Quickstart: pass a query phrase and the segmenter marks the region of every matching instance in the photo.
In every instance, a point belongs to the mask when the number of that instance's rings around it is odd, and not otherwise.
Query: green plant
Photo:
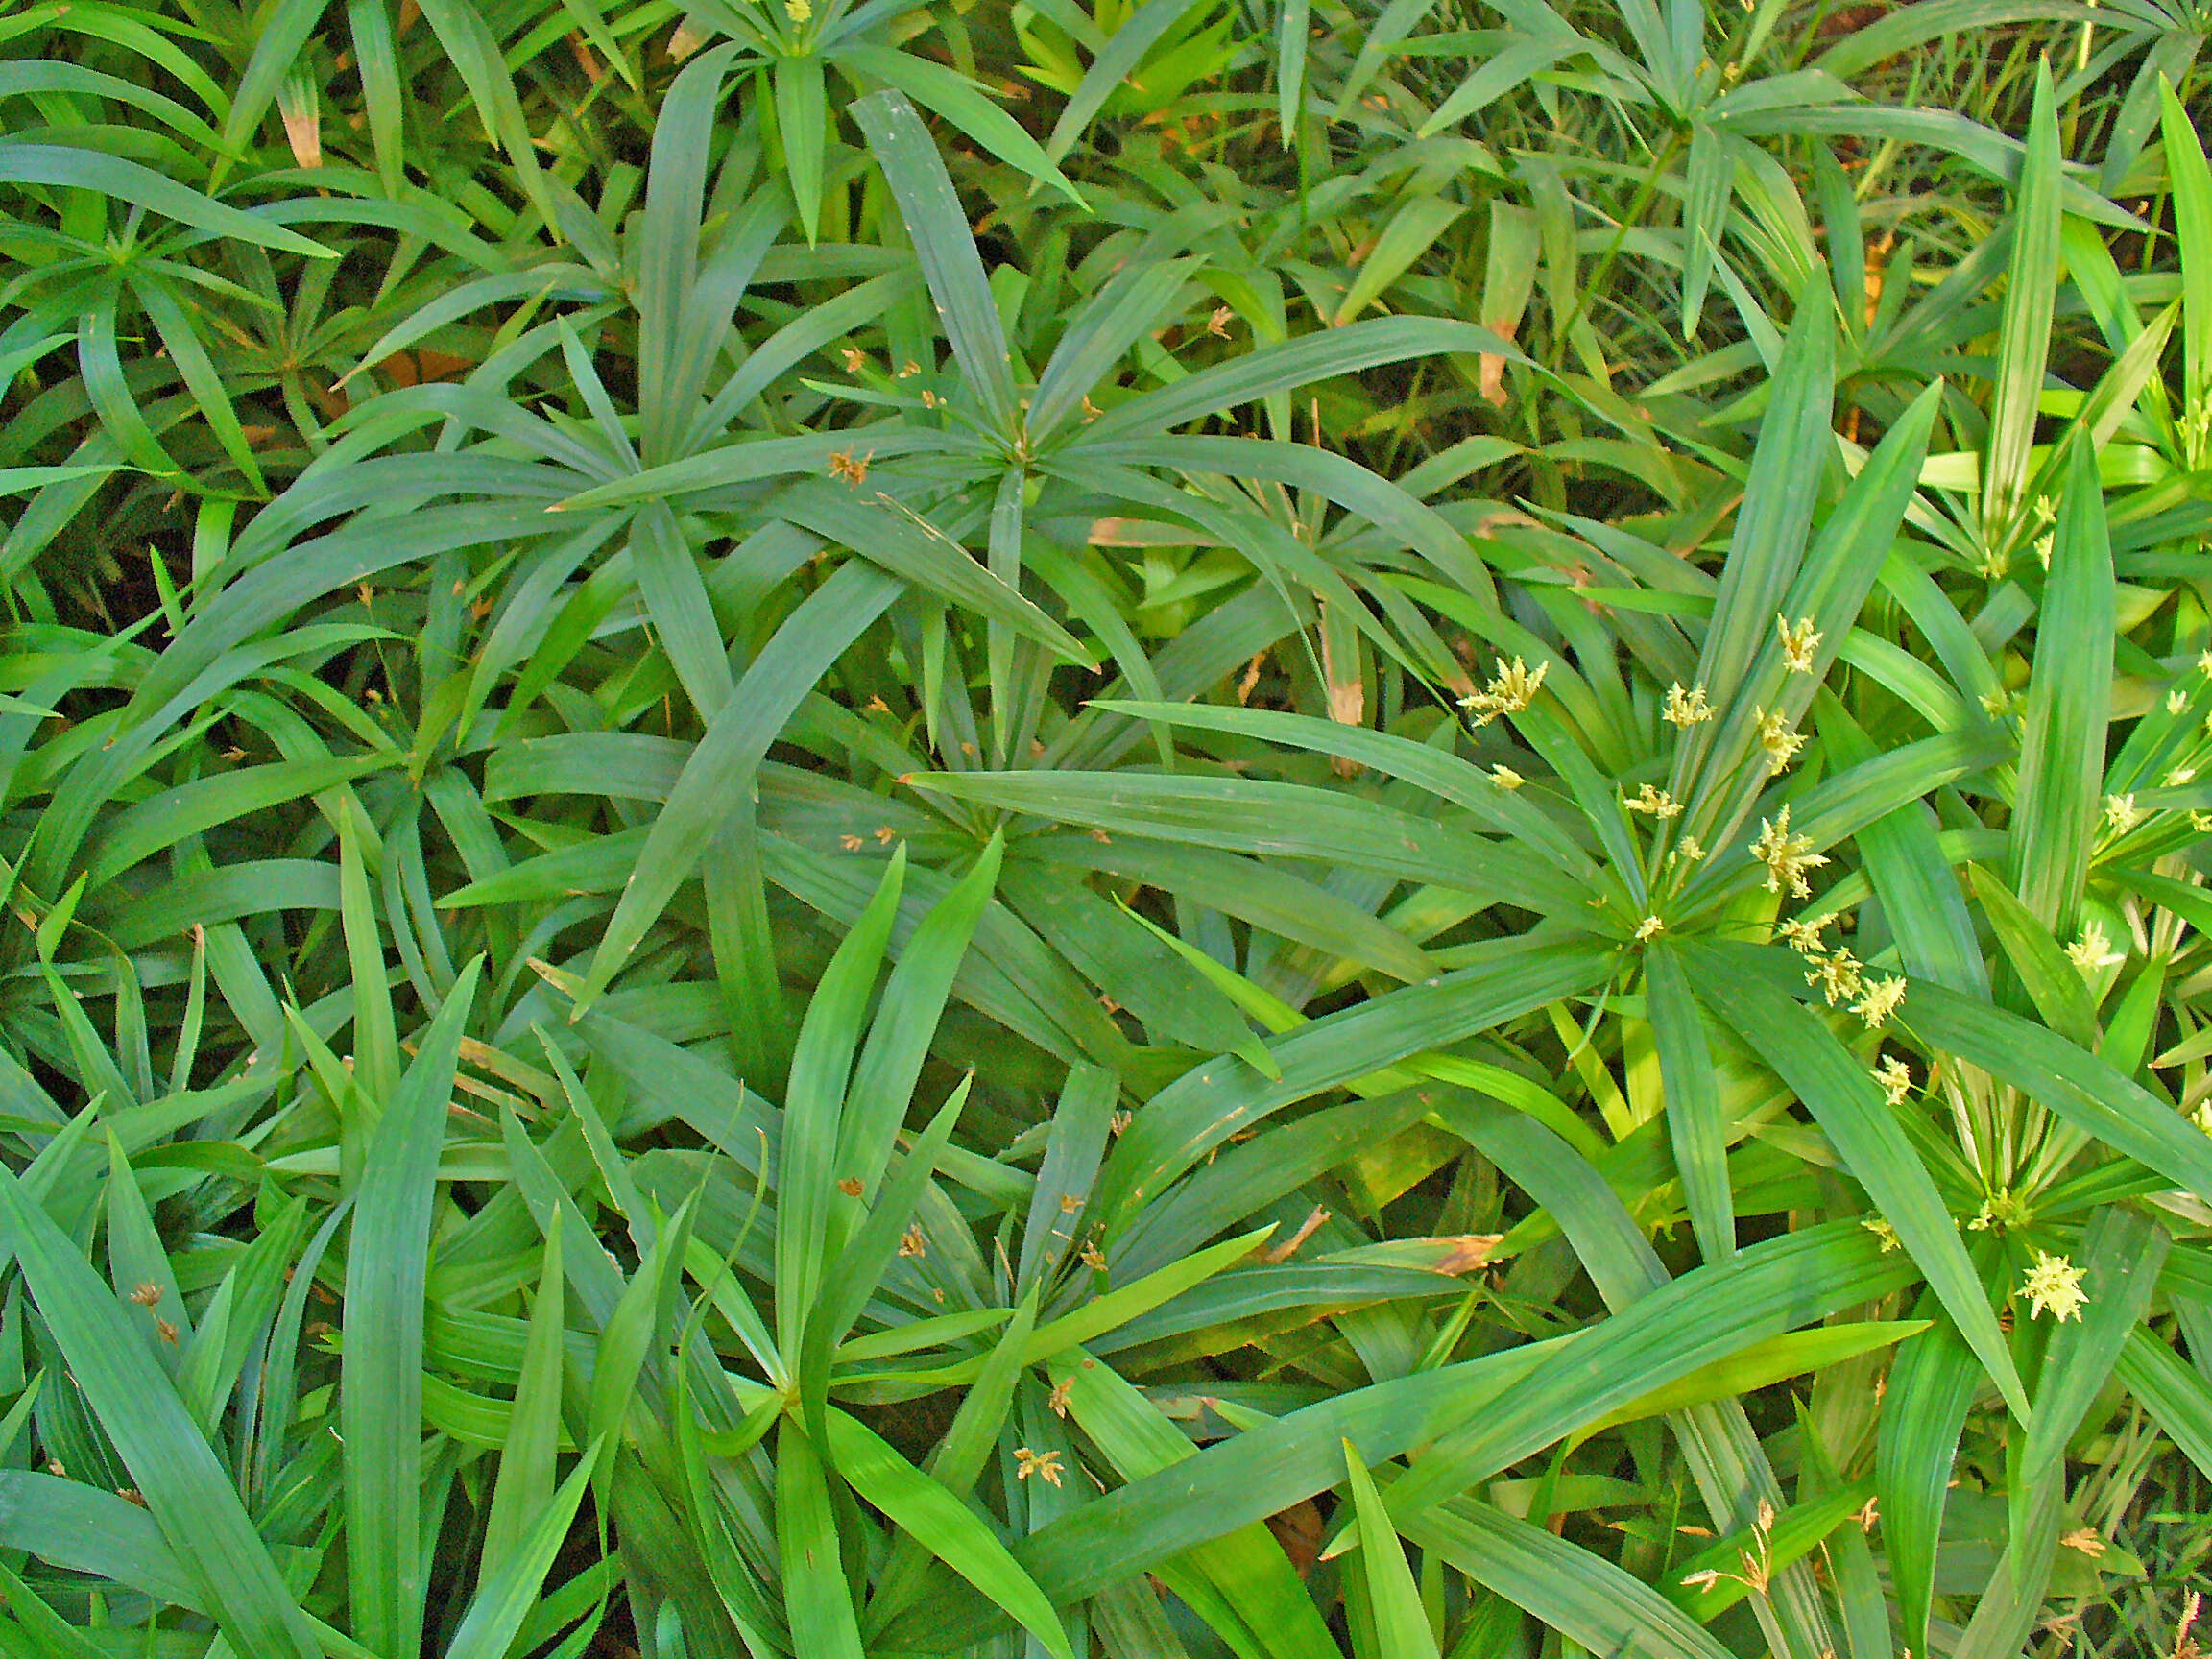
[[[2144,5],[1940,0],[1890,10],[1284,1],[271,5],[71,3],[0,19],[0,1647],[42,1654],[823,1656],[956,1652],[1257,1659],[2171,1652],[2212,1474],[2211,520],[2212,207],[2199,18]]]

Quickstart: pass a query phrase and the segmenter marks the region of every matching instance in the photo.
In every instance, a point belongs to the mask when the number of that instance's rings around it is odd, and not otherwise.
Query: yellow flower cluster
[[[1527,707],[1541,687],[1549,668],[1549,661],[1542,661],[1531,671],[1521,657],[1516,656],[1509,664],[1502,661],[1488,685],[1481,691],[1459,699],[1459,706],[1473,716],[1472,724],[1479,728],[1501,715],[1520,712]]]
[[[1697,685],[1685,691],[1678,682],[1670,686],[1662,712],[1662,718],[1681,729],[1711,720],[1714,712],[1708,701],[1704,685]]]
[[[2035,1264],[2028,1269],[2019,1292],[2030,1299],[2032,1318],[2049,1312],[2056,1322],[2080,1319],[2080,1311],[2090,1300],[2081,1287],[2085,1270],[2073,1265],[2067,1258],[2038,1251]]]
[[[1803,873],[1829,863],[1827,856],[1813,853],[1812,837],[1791,833],[1791,806],[1787,803],[1773,820],[1762,819],[1762,832],[1750,849],[1752,855],[1768,866],[1767,891],[1779,893],[1786,888],[1794,897],[1809,897],[1811,890]]]

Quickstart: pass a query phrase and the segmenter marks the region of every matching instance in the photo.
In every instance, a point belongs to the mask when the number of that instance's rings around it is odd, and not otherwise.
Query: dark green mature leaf
[[[343,1430],[349,1578],[354,1628],[379,1647],[411,1649],[420,1640],[426,1590],[421,1555],[408,1543],[419,1536],[422,1482],[420,1469],[425,1286],[436,1179],[459,1048],[476,991],[478,965],[471,962],[433,1021],[396,1093],[385,1103],[367,1149],[347,1258],[343,1364],[338,1394]]]
[[[1814,1115],[1855,1178],[1864,1187],[2022,1422],[2032,1415],[2015,1366],[1953,1219],[1908,1137],[1890,1117],[1876,1081],[1812,1013],[1771,986],[1764,973],[1744,959],[1744,950],[1700,947],[1687,953],[1698,993],[1776,1072]]]
[[[132,1547],[129,1541],[138,1523],[109,1516],[93,1524],[115,1530],[120,1549],[95,1546],[90,1554],[64,1530],[48,1533],[46,1524],[66,1521],[68,1510],[45,1516],[29,1504],[12,1543],[153,1588],[178,1584],[215,1618],[241,1659],[314,1659],[321,1649],[225,1470],[146,1344],[126,1323],[119,1301],[12,1172],[0,1170],[0,1219],[28,1286],[84,1394],[124,1464],[158,1532]],[[168,1562],[152,1553],[156,1538],[167,1544]],[[127,1563],[134,1558],[153,1570],[150,1580]],[[45,1478],[14,1475],[17,1481]]]

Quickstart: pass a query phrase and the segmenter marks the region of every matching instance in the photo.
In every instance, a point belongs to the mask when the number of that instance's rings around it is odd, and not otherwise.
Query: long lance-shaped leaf
[[[384,1111],[370,1144],[357,1198],[347,1262],[340,1394],[347,1522],[346,1542],[353,1627],[377,1651],[413,1652],[420,1646],[425,1589],[420,1537],[424,1297],[436,1181],[460,1045],[475,993],[479,964],[470,963],[421,1040],[416,1058]]]
[[[2212,1477],[2212,1385],[2153,1334],[2139,1329],[2128,1335],[2116,1367],[2116,1374],[2137,1401],[2199,1470]]]
[[[1048,1599],[984,1523],[950,1490],[906,1462],[889,1443],[845,1413],[833,1411],[828,1419],[828,1445],[837,1471],[865,1499],[1014,1618],[1058,1659],[1073,1659],[1068,1635]]]
[[[2060,266],[2060,143],[2048,61],[2037,63],[2026,146],[2013,212],[2013,235],[1980,501],[1983,538],[1994,548],[2008,539],[2029,475],[2034,432],[2050,348],[2050,328]]]
[[[900,592],[899,583],[863,563],[846,564],[788,618],[754,661],[695,749],[651,830],[595,954],[577,1005],[580,1013],[613,979],[684,881],[693,874],[733,806],[753,795],[758,761],[821,676]]]
[[[289,229],[270,218],[243,211],[189,188],[139,163],[81,147],[0,140],[0,181],[95,191],[202,230],[213,237],[228,237],[275,250],[319,258],[337,258],[337,252]]]
[[[1651,1588],[1604,1558],[1565,1541],[1543,1528],[1474,1501],[1455,1501],[1403,1524],[1407,1537],[1593,1652],[1647,1654],[1653,1659],[1719,1659],[1729,1651]]]
[[[993,430],[1011,436],[1018,419],[1008,349],[987,276],[951,180],[917,111],[904,93],[887,88],[854,102],[848,108],[864,132],[898,204],[952,350]]]
[[[2099,816],[2110,706],[2115,612],[2114,573],[2101,485],[2088,443],[2077,436],[2053,538],[2051,564],[2037,631],[2011,836],[2015,890],[2035,919],[2059,938],[2071,938]]]
[[[1815,1229],[1750,1246],[1723,1265],[1698,1269],[1591,1331],[1352,1391],[1216,1445],[1157,1476],[1142,1479],[1051,1525],[1016,1547],[1016,1555],[1054,1599],[1069,1599],[1287,1507],[1339,1480],[1346,1437],[1372,1465],[1428,1444],[1431,1448],[1386,1496],[1400,1521],[1574,1431],[1626,1401],[1738,1349],[1905,1285],[1913,1270],[1852,1223]]]
[[[110,1572],[156,1591],[181,1580],[194,1603],[212,1614],[240,1659],[315,1659],[321,1649],[229,1479],[171,1381],[141,1337],[125,1320],[116,1296],[30,1191],[30,1179],[0,1168],[0,1222],[30,1291],[84,1397],[125,1465],[159,1533],[130,1551],[127,1534],[143,1517],[120,1498],[108,1501],[131,1518],[113,1530],[123,1549],[78,1552],[62,1538],[42,1535],[36,1527],[11,1527],[8,1543],[62,1562],[77,1559],[92,1572]],[[153,1576],[132,1579],[132,1569],[109,1555],[128,1554],[145,1562]],[[15,1481],[49,1479],[11,1473]]]
[[[822,1460],[794,1419],[786,1416],[780,1424],[777,1450],[776,1521],[785,1612],[796,1651],[825,1659],[862,1659],[862,1648],[849,1579],[844,1569],[830,1493]]]
[[[1392,317],[1363,321],[1304,336],[1204,368],[1169,385],[1132,397],[1075,433],[1070,452],[1085,445],[1157,433],[1229,408],[1383,364],[1420,357],[1455,354],[1498,356],[1516,363],[1527,363],[1526,355],[1486,328],[1446,318]]]
[[[1939,987],[1914,984],[1900,1014],[1904,1022],[1930,1046],[1955,1055],[2017,1089],[2084,1133],[2200,1197],[2212,1200],[2212,1139],[2115,1067],[2031,1021]]]
[[[2160,81],[2160,120],[2173,196],[2176,238],[2183,269],[2183,403],[2191,412],[2212,404],[2212,163],[2208,163],[2198,129],[2170,84]]]
[[[1672,948],[1662,945],[1646,956],[1647,997],[1659,1057],[1671,1143],[1695,1235],[1706,1262],[1723,1261],[1736,1250],[1734,1207],[1726,1163],[1727,1129],[1710,1052],[1687,977]]]
[[[1500,786],[1493,775],[1436,744],[1286,711],[1209,705],[1099,699],[1090,706],[1139,719],[1246,735],[1342,757],[1409,782],[1481,818],[1488,827],[1540,852],[1563,873],[1595,893],[1600,878],[1598,867],[1565,831],[1539,808]]]
[[[1027,599],[930,524],[885,494],[858,498],[842,487],[819,483],[798,486],[778,502],[778,511],[790,521],[847,546],[910,583],[936,592],[1084,666],[1096,666],[1080,644]]]
[[[1585,889],[1454,826],[1317,786],[1187,774],[1009,772],[925,773],[910,780],[914,787],[932,793],[1023,811],[1048,820],[1254,854],[1302,858],[1467,892],[1561,917],[1573,917],[1589,897]]]
[[[1877,1440],[1876,1474],[1885,1546],[1897,1602],[1902,1645],[1907,1652],[1924,1655],[1931,1611],[1936,1555],[1961,1431],[1982,1383],[1975,1357],[1948,1323],[1939,1322],[1902,1348],[1890,1374]],[[1934,1311],[1933,1296],[1924,1300],[1923,1310]]]
[[[2032,1417],[2027,1396],[1981,1282],[1935,1183],[1888,1109],[1873,1076],[1813,1014],[1769,981],[1763,959],[1772,954],[1753,948],[1697,946],[1683,951],[1698,994],[1785,1082],[1819,1121],[1851,1174],[1865,1188],[2023,1424]]]
[[[1194,1070],[1153,1097],[1118,1140],[1100,1181],[1093,1212],[1118,1233],[1147,1195],[1156,1196],[1216,1145],[1286,1106],[1373,1073],[1429,1048],[1440,1048],[1564,997],[1577,996],[1602,981],[1611,967],[1611,953],[1589,945],[1514,939],[1484,950],[1484,959],[1429,985],[1408,987],[1306,1025],[1268,1044],[1281,1074],[1270,1079],[1239,1060],[1223,1056]]]
[[[900,846],[889,860],[875,895],[832,957],[814,993],[794,1051],[782,1122],[775,1276],[776,1334],[787,1359],[800,1354],[809,1315],[816,1310],[834,1180],[841,1179],[834,1167],[849,1077],[896,914],[905,871],[905,847]]]
[[[1776,596],[1788,589],[1803,557],[1813,508],[1835,450],[1829,426],[1833,397],[1835,325],[1823,290],[1812,290],[1801,302],[1773,383],[1775,396],[1764,418],[1699,663],[1699,678],[1717,708],[1727,708],[1761,643],[1771,635]]]
[[[1367,1588],[1367,1599],[1380,1652],[1407,1659],[1436,1659],[1438,1648],[1420,1598],[1420,1592],[1374,1479],[1359,1458],[1358,1449],[1348,1440],[1344,1442],[1348,1475],[1360,1529],[1360,1563]]]

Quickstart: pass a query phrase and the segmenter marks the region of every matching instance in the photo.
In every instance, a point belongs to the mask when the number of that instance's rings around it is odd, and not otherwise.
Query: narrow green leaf
[[[1436,1659],[1439,1650],[1413,1575],[1389,1515],[1355,1445],[1347,1439],[1342,1445],[1359,1529],[1359,1552],[1379,1653],[1396,1659]]]
[[[829,1448],[837,1471],[868,1502],[1002,1608],[1060,1659],[1072,1659],[1072,1647],[1051,1604],[998,1540],[953,1493],[905,1461],[888,1443],[844,1412],[830,1412],[828,1421]]]
[[[1741,957],[1753,948],[1722,949],[1702,945],[1685,954],[1700,997],[1767,1063],[1814,1115],[1855,1178],[1865,1188],[2022,1423],[2032,1419],[2027,1397],[1984,1288],[1936,1185],[1888,1110],[1873,1077],[1809,1010],[1770,985],[1764,974]]]
[[[319,258],[337,258],[335,251],[282,227],[272,219],[240,210],[193,190],[133,161],[84,148],[12,140],[0,141],[0,180],[99,192],[219,237],[229,237],[266,248]]]
[[[170,1382],[138,1335],[127,1326],[114,1294],[26,1190],[26,1180],[0,1168],[0,1214],[26,1282],[76,1381],[145,1501],[146,1512],[116,1499],[107,1500],[137,1525],[147,1511],[175,1562],[167,1576],[190,1586],[189,1601],[212,1613],[240,1659],[316,1659],[320,1649],[235,1489]],[[37,1550],[36,1533],[14,1544]],[[16,1475],[16,1480],[52,1479]]]
[[[1674,949],[1663,943],[1646,954],[1647,998],[1660,1061],[1670,1138],[1688,1210],[1704,1258],[1709,1262],[1726,1260],[1736,1249],[1734,1205],[1726,1164],[1728,1131],[1707,1042],[1688,981]]]
[[[357,1194],[347,1261],[339,1400],[343,1450],[347,1556],[353,1628],[363,1642],[383,1652],[413,1651],[420,1643],[425,1592],[420,1536],[424,1297],[436,1182],[460,1045],[475,994],[479,964],[471,962],[422,1038],[416,1056],[388,1103],[368,1146]]]
[[[971,390],[980,401],[985,421],[993,430],[1011,435],[1018,420],[1006,342],[982,263],[950,177],[921,119],[904,93],[893,88],[872,93],[847,107],[863,131],[899,204],[950,347]],[[1047,147],[1054,157],[1066,151]]]
[[[2062,941],[2072,939],[2101,809],[2111,691],[2115,613],[2114,573],[2101,486],[2087,443],[2076,440],[2062,493],[2037,629],[2010,842],[2015,890],[2033,918]]]

